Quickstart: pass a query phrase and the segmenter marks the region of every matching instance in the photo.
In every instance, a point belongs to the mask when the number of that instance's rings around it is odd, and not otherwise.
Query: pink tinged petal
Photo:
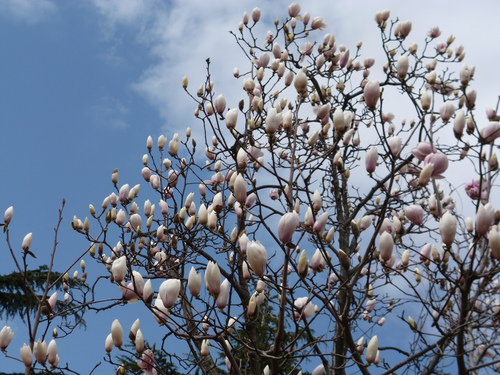
[[[21,246],[24,251],[28,251],[31,245],[32,241],[32,237],[33,237],[32,233],[28,233],[24,238],[22,242],[22,246]]]
[[[378,81],[370,81],[368,82],[367,82],[364,88],[364,97],[365,103],[370,109],[374,109],[375,108],[380,97],[380,85]]]
[[[380,258],[384,261],[387,262],[391,259],[394,246],[394,241],[391,234],[387,232],[383,232],[380,236],[379,245]]]
[[[226,278],[222,283],[220,287],[220,292],[217,297],[216,301],[216,305],[219,309],[223,309],[227,306],[229,294],[229,282]]]
[[[444,154],[439,152],[437,153],[431,153],[427,155],[424,161],[424,165],[425,164],[433,163],[433,168],[432,177],[440,176],[441,175],[447,170],[449,164],[448,157]]]
[[[0,350],[4,350],[8,347],[12,340],[14,335],[14,333],[10,327],[8,326],[4,326],[0,332]]]
[[[436,153],[436,148],[429,142],[421,142],[417,144],[417,146],[412,149],[412,153],[418,160],[423,161],[425,160],[426,156],[432,153]]]
[[[402,140],[400,137],[394,136],[392,137],[391,137],[387,140],[392,155],[394,156],[398,156],[401,151],[402,147]]]
[[[490,122],[487,126],[482,129],[481,129],[480,133],[482,142],[487,143],[493,143],[499,136],[500,138],[500,122]]]
[[[49,364],[54,365],[58,362],[58,352],[56,340],[52,339],[49,344],[47,350],[47,362],[48,360]]]
[[[21,358],[26,367],[30,367],[32,363],[32,354],[30,346],[29,346],[25,344],[21,347],[20,352]]]
[[[295,212],[289,212],[284,214],[280,220],[278,224],[278,236],[280,240],[284,243],[290,242],[296,230],[299,225],[299,215]]]
[[[378,156],[378,151],[376,147],[371,147],[366,153],[365,159],[365,163],[366,169],[368,173],[373,173],[375,170],[377,166]]]
[[[424,216],[424,212],[423,208],[419,205],[410,205],[412,206],[408,206],[405,210],[405,215],[413,224],[418,225],[422,224]]]
[[[329,216],[328,212],[324,212],[318,217],[314,223],[313,228],[318,234],[322,234],[326,226],[327,221],[329,217]]]
[[[113,261],[112,268],[112,275],[115,282],[120,283],[124,280],[127,270],[127,260],[125,256],[121,256]]]
[[[449,101],[443,103],[440,107],[440,115],[443,122],[448,122],[455,112],[455,108],[453,104]]]

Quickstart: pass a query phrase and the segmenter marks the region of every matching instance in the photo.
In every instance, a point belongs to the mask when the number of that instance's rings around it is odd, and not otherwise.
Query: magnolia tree
[[[147,151],[142,160],[143,187],[119,181],[118,169],[111,174],[114,191],[98,206],[90,205],[90,217],[72,221],[72,227],[89,241],[89,248],[77,259],[99,264],[101,274],[87,281],[91,289],[64,285],[66,305],[58,307],[53,283],[46,283],[20,356],[27,369],[59,369],[56,339],[45,338],[61,317],[98,303],[97,289],[111,289],[114,299],[101,309],[114,306],[116,318],[103,342],[107,360],[125,374],[127,366],[116,359],[117,352],[135,359],[143,374],[164,374],[167,370],[154,360],[162,350],[182,373],[285,374],[408,373],[431,374],[447,372],[463,374],[500,370],[499,287],[500,234],[497,228],[500,214],[489,200],[494,194],[498,165],[494,141],[500,136],[500,122],[490,107],[484,116],[475,116],[476,91],[471,88],[475,69],[462,63],[465,48],[455,45],[453,36],[441,40],[441,29],[433,27],[418,45],[407,41],[412,22],[391,21],[389,11],[377,12],[374,25],[381,34],[382,61],[363,55],[361,42],[352,50],[336,41],[321,17],[312,17],[293,2],[286,18],[277,21],[267,35],[256,35],[261,14],[258,8],[245,15],[233,37],[249,61],[245,68],[233,71],[241,96],[227,99],[218,91],[207,65],[207,80],[191,91],[186,77],[181,84],[195,104],[193,122],[200,121],[205,135],[195,141],[189,127],[184,134],[147,139]],[[22,276],[29,268],[31,233],[22,242],[22,261],[9,237],[13,208],[6,209],[4,227],[11,253]],[[143,305],[143,312],[129,333],[133,345],[126,346],[119,318],[130,308],[124,301]],[[139,327],[156,323],[164,336],[162,348],[153,352]],[[13,334],[7,326],[0,332],[0,346],[5,352]],[[463,170],[473,171],[469,181],[463,179]],[[35,294],[25,276],[26,293]],[[405,112],[397,121],[391,112]]]

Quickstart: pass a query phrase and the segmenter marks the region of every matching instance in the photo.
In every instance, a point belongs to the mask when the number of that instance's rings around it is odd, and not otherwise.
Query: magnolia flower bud
[[[113,278],[115,282],[120,283],[124,280],[127,270],[127,260],[125,256],[121,256],[113,261],[112,268],[112,272]]]
[[[398,58],[396,65],[396,66],[398,78],[403,79],[405,78],[408,72],[409,66],[409,61],[408,56],[404,55],[403,55]]]
[[[380,97],[380,85],[378,81],[368,81],[364,87],[364,98],[366,106],[371,109],[375,109],[375,108]]]
[[[308,80],[307,76],[303,70],[299,70],[299,71],[295,77],[294,81],[294,85],[296,90],[299,94],[304,94],[307,90]]]
[[[257,276],[262,276],[266,269],[268,256],[265,247],[258,241],[253,241],[248,244],[247,249],[247,254],[248,260],[253,271]]]
[[[217,264],[213,261],[209,261],[206,268],[205,275],[205,282],[207,290],[214,296],[218,295],[220,291],[220,283],[221,285],[220,279],[221,277],[219,268]]]
[[[228,111],[225,118],[226,126],[229,129],[233,129],[236,127],[238,115],[238,110],[237,108],[233,108]]]
[[[383,232],[380,236],[379,243],[379,247],[380,257],[382,260],[386,262],[390,260],[391,258],[394,245],[394,241],[391,234],[387,232]]]
[[[365,159],[365,163],[366,169],[368,173],[373,173],[375,170],[377,165],[378,157],[378,151],[376,147],[371,147],[366,153]]]
[[[22,248],[24,251],[28,251],[31,245],[32,241],[32,233],[28,233],[24,238],[22,242]]]
[[[12,340],[14,335],[14,333],[10,327],[8,326],[4,326],[0,332],[0,348],[3,352],[8,347]]]
[[[189,273],[188,281],[187,285],[189,290],[190,290],[191,295],[196,296],[198,296],[199,293],[201,288],[201,275],[197,273],[196,268],[192,267]]]
[[[26,367],[30,367],[32,363],[32,354],[30,346],[29,346],[25,344],[21,347],[20,352],[21,358]]]
[[[414,225],[419,225],[423,222],[424,212],[423,208],[419,205],[415,204],[416,205],[411,205],[406,208],[405,210],[405,214],[409,221],[410,220]]]
[[[52,339],[49,344],[47,350],[47,360],[51,365],[56,366],[58,361],[59,361],[58,354],[57,344],[55,340],[53,339]]]
[[[299,215],[295,212],[288,212],[283,215],[278,224],[278,237],[283,243],[287,243],[291,241],[294,233],[299,225]]]
[[[453,244],[457,228],[457,220],[454,215],[447,211],[441,218],[439,225],[439,228],[443,243],[449,246]]]
[[[433,173],[434,169],[434,164],[430,163],[426,165],[425,165],[423,169],[421,171],[419,175],[418,182],[420,186],[426,186],[429,182]]]
[[[431,97],[430,93],[426,91],[427,92],[422,93],[421,98],[421,103],[422,109],[426,111],[430,109],[431,103]]]
[[[390,137],[387,141],[389,145],[390,150],[393,156],[398,156],[401,151],[402,147],[402,140],[401,138],[397,136],[392,136],[394,137]]]
[[[222,283],[220,287],[220,292],[217,297],[216,301],[216,305],[219,309],[223,309],[227,306],[229,294],[229,282],[226,278]]]
[[[166,279],[160,286],[158,294],[158,298],[160,298],[165,308],[170,308],[174,305],[178,298],[180,290],[181,284],[180,280],[176,279]]]
[[[451,101],[445,101],[440,107],[440,115],[442,120],[446,123],[453,116],[455,112],[455,108]]]
[[[490,229],[489,234],[489,245],[491,250],[491,254],[494,259],[500,260],[500,234],[496,226],[494,226]]]
[[[377,355],[378,349],[378,338],[375,334],[370,340],[367,346],[366,354],[366,358],[367,362],[372,363],[374,363]]]
[[[12,218],[14,211],[13,206],[11,206],[5,211],[4,216],[4,223],[5,225],[9,224]]]
[[[307,255],[305,250],[303,250],[300,255],[297,267],[297,271],[300,277],[302,278],[308,275],[308,263]]]
[[[495,211],[490,202],[483,206],[483,204],[479,202],[479,206],[476,215],[476,232],[480,235],[485,235],[489,231],[491,226],[493,223],[495,216]]]
[[[257,7],[252,10],[252,19],[256,24],[260,19],[261,15],[261,11],[260,8]]]
[[[123,329],[118,319],[115,319],[112,324],[111,330],[111,334],[113,343],[113,345],[117,347],[121,347],[123,344]]]
[[[499,137],[500,137],[500,122],[490,122],[489,124],[480,131],[482,142],[487,143],[491,143]]]

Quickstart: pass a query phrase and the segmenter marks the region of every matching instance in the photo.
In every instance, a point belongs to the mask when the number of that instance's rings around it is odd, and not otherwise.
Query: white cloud
[[[157,109],[171,131],[178,130],[192,123],[194,104],[181,90],[181,79],[186,74],[189,78],[191,92],[205,81],[206,67],[205,60],[210,57],[212,79],[216,84],[217,92],[225,95],[228,100],[228,106],[234,107],[242,96],[240,85],[232,76],[233,67],[238,66],[243,72],[249,66],[228,30],[236,30],[245,10],[250,13],[253,7],[258,6],[262,8],[262,22],[254,29],[256,37],[262,39],[276,17],[286,17],[289,1],[263,2],[246,0],[239,2],[225,1],[209,2],[200,0],[163,2],[144,2],[133,0],[94,0],[95,5],[102,16],[108,32],[114,33],[120,25],[137,34],[135,41],[147,46],[153,63],[138,77],[131,77],[133,88],[141,94]],[[421,48],[429,28],[438,24],[443,31],[442,39],[453,33],[457,36],[456,44],[463,44],[468,52],[467,61],[468,65],[477,65],[476,82],[479,93],[478,104],[482,109],[486,104],[494,104],[498,89],[489,84],[496,68],[490,61],[497,59],[499,53],[480,41],[481,35],[488,35],[488,24],[493,21],[492,17],[500,12],[500,5],[493,1],[486,1],[478,7],[490,10],[483,12],[483,18],[470,19],[471,9],[460,7],[450,8],[448,3],[425,1],[413,4],[391,0],[380,2],[365,1],[357,2],[310,2],[302,6],[302,12],[309,10],[312,16],[321,15],[329,25],[324,32],[331,32],[336,36],[337,44],[344,44],[354,53],[357,41],[363,41],[362,57],[376,55],[380,68],[382,64],[380,33],[374,21],[375,10],[391,9],[391,18],[411,19],[414,26],[407,43],[418,41]],[[468,28],[458,27],[466,23]],[[434,42],[427,48],[433,48]]]
[[[54,3],[48,0],[39,0],[35,1],[29,0],[4,0],[0,2],[0,14],[9,15],[15,18],[28,23],[33,24],[37,23],[54,13],[57,9]]]

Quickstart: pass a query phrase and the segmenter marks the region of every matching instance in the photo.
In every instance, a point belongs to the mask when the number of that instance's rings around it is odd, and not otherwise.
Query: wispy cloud
[[[0,14],[11,16],[21,21],[33,24],[40,22],[56,12],[57,8],[53,2],[48,0],[39,0],[35,1],[29,0],[4,0],[0,2]]]

